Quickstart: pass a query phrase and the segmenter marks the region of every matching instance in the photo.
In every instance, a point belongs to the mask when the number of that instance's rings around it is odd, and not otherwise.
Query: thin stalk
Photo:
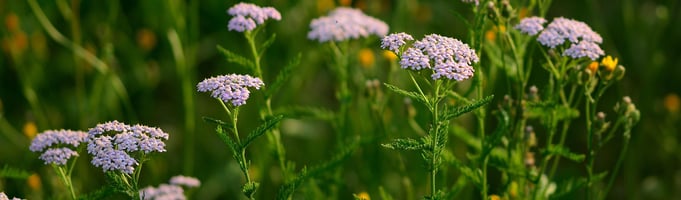
[[[438,169],[437,168],[437,160],[440,155],[436,152],[439,152],[437,144],[439,136],[438,137],[439,132],[438,127],[439,129],[439,113],[438,115],[439,105],[438,107],[439,99],[441,82],[436,80],[434,94],[433,99],[430,106],[433,120],[432,125],[434,130],[430,136],[431,138],[431,149],[432,153],[430,174],[431,176],[431,197],[435,196],[437,192],[436,185],[436,177]]]
[[[620,152],[619,156],[612,174],[611,174],[606,187],[602,194],[601,199],[605,199],[607,195],[611,189],[614,182],[614,180],[622,164],[627,153],[630,137],[628,133],[626,133],[631,131],[628,128],[625,132],[623,142],[624,143]],[[616,130],[621,121],[622,120],[618,120],[617,124],[613,127],[612,131]]]
[[[55,169],[55,171],[57,171],[60,177],[65,184],[66,186],[69,190],[71,196],[72,197],[70,198],[75,200],[76,198],[75,192],[72,184],[70,174],[68,174],[64,168],[64,167],[53,165]]]
[[[586,199],[591,199],[591,189],[592,183],[593,173],[592,169],[594,160],[593,149],[593,142],[592,119],[591,110],[592,102],[588,99],[585,106],[586,121],[587,139],[587,148],[588,154],[587,152],[588,159],[586,168],[587,170],[587,178],[586,195]]]
[[[135,116],[135,112],[122,80],[116,74],[111,72],[109,66],[103,61],[91,53],[81,46],[76,44],[62,35],[51,23],[39,5],[35,0],[27,0],[30,7],[40,24],[50,37],[56,42],[74,52],[73,53],[92,65],[97,71],[104,75],[113,74],[110,78],[112,88],[118,95],[127,111],[131,116]]]
[[[283,144],[281,140],[281,134],[278,128],[276,127],[268,131],[272,134],[268,134],[268,139],[271,145],[275,145],[275,151],[278,163],[282,171],[282,176],[283,180],[288,180],[288,173],[286,165],[285,156],[285,149],[283,148]],[[257,48],[255,41],[258,30],[252,32],[248,30],[245,34],[245,37],[250,48],[253,57],[254,69],[255,76],[259,78],[264,81],[264,77],[262,73],[261,64],[260,62],[262,58]],[[262,120],[265,120],[267,116],[272,116],[273,114],[271,103],[272,100],[270,96],[263,95],[266,107],[261,109],[260,116]]]
[[[176,30],[172,28],[167,34],[168,40],[169,40],[175,61],[177,75],[181,78],[182,99],[183,101],[184,119],[185,129],[183,137],[185,146],[184,149],[184,159],[185,161],[183,166],[185,173],[193,171],[193,164],[195,140],[194,134],[195,126],[195,111],[193,93],[193,86],[191,82],[191,70],[188,66],[181,40]]]

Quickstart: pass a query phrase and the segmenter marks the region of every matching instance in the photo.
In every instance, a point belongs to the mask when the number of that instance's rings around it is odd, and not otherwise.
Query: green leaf
[[[475,169],[471,168],[470,167],[463,164],[456,162],[455,166],[462,174],[465,177],[473,183],[476,187],[481,188],[482,184],[481,177],[482,177],[482,173],[479,169]]]
[[[248,197],[252,197],[255,192],[259,186],[259,183],[255,182],[251,182],[244,184],[242,188],[242,192]]]
[[[114,193],[114,191],[110,186],[106,185],[93,192],[87,193],[89,194],[79,196],[78,199],[81,200],[85,200],[102,199],[106,199],[106,197],[112,196]]]
[[[252,70],[255,66],[255,64],[250,60],[242,56],[232,52],[226,49],[219,45],[217,47],[218,51],[224,55],[227,61],[228,62],[238,64]]]
[[[261,57],[268,48],[272,45],[276,38],[276,34],[273,33],[262,45],[261,48],[259,53],[258,51],[258,55]]]
[[[308,168],[306,167],[302,169],[298,176],[282,185],[277,195],[276,199],[281,200],[287,200],[291,197],[297,186],[303,183],[304,181],[317,176],[324,172],[334,168],[339,165],[351,155],[359,146],[359,140],[354,140],[344,148],[335,155],[329,160],[313,167]]]
[[[421,150],[427,148],[428,145],[420,141],[414,139],[408,138],[404,138],[406,139],[397,139],[393,140],[393,142],[386,144],[380,144],[385,148],[387,148],[397,150]]]
[[[394,198],[386,191],[385,190],[383,186],[379,186],[379,195],[381,198],[379,199],[386,200],[393,200]]]
[[[383,84],[389,89],[401,95],[405,96],[423,103],[427,105],[428,105],[428,102],[423,95],[420,94],[415,92],[406,91],[396,86],[386,83]]]
[[[295,106],[291,107],[284,108],[276,113],[284,114],[287,118],[311,118],[323,120],[328,121],[333,121],[335,116],[334,112],[328,109],[308,106]]]
[[[284,67],[279,73],[272,84],[268,85],[270,86],[266,88],[265,94],[264,94],[266,99],[270,97],[280,89],[287,80],[291,77],[291,73],[295,67],[299,65],[302,55],[303,54],[299,53],[291,60],[290,60],[288,64],[284,66]]]
[[[558,182],[556,192],[550,197],[555,198],[557,198],[571,193],[587,185],[587,179],[583,177],[573,177],[566,180]]]
[[[554,102],[527,102],[525,111],[524,116],[530,119],[534,118],[539,119],[544,123],[550,122],[552,118],[557,121],[568,119],[573,119],[579,117],[579,111],[573,108],[568,107],[561,105],[559,105]]]
[[[454,109],[446,109],[441,118],[441,119],[446,121],[457,117],[464,114],[472,111],[488,103],[493,99],[494,95],[490,95],[482,99],[472,101],[472,103],[462,106],[457,107]]]
[[[569,149],[563,146],[559,146],[555,145],[557,146],[550,146],[543,152],[544,154],[561,156],[573,161],[577,162],[581,162],[585,159],[585,155],[571,152]]]
[[[500,109],[496,114],[498,122],[497,128],[495,129],[494,133],[487,137],[485,137],[485,148],[483,149],[482,158],[484,158],[498,145],[502,138],[502,137],[508,133],[508,127],[510,123],[510,118],[507,112],[502,109]]]
[[[262,124],[254,130],[251,132],[249,134],[243,142],[242,144],[242,148],[245,148],[253,141],[258,137],[264,134],[269,130],[271,129],[278,123],[283,119],[283,115],[278,115],[269,119]]]
[[[241,149],[240,150],[240,145],[233,140],[229,137],[227,132],[221,127],[223,126],[217,126],[216,131],[217,134],[222,141],[226,144],[227,144],[234,154],[235,155],[239,153]]]
[[[24,179],[28,178],[31,174],[31,173],[25,170],[11,167],[8,165],[4,165],[2,169],[0,169],[0,178],[9,178],[20,179]]]

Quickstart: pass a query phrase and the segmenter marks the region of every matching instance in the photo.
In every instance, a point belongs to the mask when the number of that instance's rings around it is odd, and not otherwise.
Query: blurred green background
[[[241,174],[228,149],[215,135],[213,125],[203,122],[201,116],[224,117],[217,103],[206,94],[195,92],[195,84],[208,77],[231,73],[247,73],[244,68],[226,62],[215,48],[217,44],[242,55],[250,56],[242,33],[228,31],[226,25],[230,18],[225,11],[240,1],[222,0],[182,1],[176,0],[114,1],[42,0],[38,2],[50,21],[60,33],[106,63],[107,70],[102,70],[74,54],[73,50],[53,40],[42,27],[26,0],[0,0],[2,54],[0,61],[0,165],[24,169],[38,174],[27,179],[0,179],[0,190],[14,196],[35,199],[47,198],[63,189],[52,169],[43,165],[37,154],[29,151],[30,137],[47,129],[69,129],[86,130],[101,122],[113,120],[159,127],[169,133],[168,152],[156,155],[144,171],[141,186],[164,184],[171,176],[182,174],[198,177],[203,183],[201,188],[192,192],[194,199],[243,199],[240,192]],[[546,18],[563,16],[586,22],[605,39],[602,46],[607,54],[616,56],[627,71],[624,80],[606,94],[602,110],[609,109],[624,95],[630,95],[641,112],[641,121],[635,128],[628,156],[610,195],[611,199],[672,199],[681,196],[681,99],[681,0],[624,0],[610,1],[576,0],[554,2]],[[273,6],[281,12],[283,20],[268,22],[263,35],[277,33],[277,40],[267,52],[263,61],[266,83],[296,54],[302,53],[302,60],[294,76],[274,98],[273,108],[291,105],[311,105],[333,109],[336,105],[333,89],[333,77],[328,69],[330,57],[319,43],[306,39],[310,20],[324,15],[338,4],[361,8],[366,13],[388,23],[391,32],[407,32],[419,38],[424,34],[436,33],[466,40],[468,31],[454,11],[470,17],[470,7],[456,0],[393,1],[379,0],[332,1],[328,0],[252,1],[260,6]],[[415,163],[406,175],[396,168],[394,159],[380,157],[392,153],[378,147],[361,149],[345,162],[344,178],[346,186],[340,199],[350,199],[352,193],[369,192],[373,197],[381,184],[396,197],[402,196],[392,185],[404,176],[412,177],[418,195],[424,193],[427,185],[424,171]],[[331,155],[335,137],[329,123],[317,120],[285,120],[281,125],[287,158],[296,162],[298,167],[318,163]],[[269,179],[257,193],[264,199],[272,199],[281,181],[276,168],[262,169],[258,162],[270,159],[263,138],[249,149],[249,158],[253,160],[255,179]],[[103,184],[103,174],[83,159],[76,170],[74,180],[80,193],[92,192]],[[371,55],[370,64],[363,66],[367,77],[383,79],[380,73],[390,66],[380,50],[378,38],[371,38],[362,44]],[[241,112],[241,128],[250,130],[259,124],[256,105],[262,104],[260,94],[255,94]],[[604,171],[616,161],[620,143],[614,142],[605,147],[597,160],[597,168]],[[174,55],[169,40],[171,29],[178,33],[183,48],[184,62]],[[575,131],[567,144],[581,151],[584,137]],[[581,173],[582,167],[558,169],[562,177]],[[187,80],[192,87],[189,107],[182,86]],[[124,95],[113,85],[117,77],[122,81]],[[388,139],[409,134],[388,131]],[[418,160],[418,155],[405,155],[405,159]],[[512,1],[514,6],[524,5],[526,1]],[[505,91],[490,91],[501,98]],[[395,113],[393,118],[403,117],[405,113]],[[195,114],[187,121],[187,111]],[[194,149],[186,157],[186,148]],[[196,145],[186,147],[192,139]]]

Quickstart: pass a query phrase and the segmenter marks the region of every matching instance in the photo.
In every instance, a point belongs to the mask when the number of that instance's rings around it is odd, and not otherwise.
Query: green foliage
[[[457,117],[464,114],[472,111],[480,107],[485,105],[491,101],[494,97],[494,95],[490,95],[480,100],[476,100],[466,105],[457,107],[454,109],[445,109],[441,118],[443,120],[449,120]]]
[[[251,60],[230,51],[226,49],[219,45],[217,45],[217,48],[220,53],[225,57],[226,61],[231,63],[238,64],[251,70],[254,70],[255,66],[255,64]]]
[[[108,185],[106,185],[97,190],[89,193],[85,195],[78,197],[79,200],[95,200],[106,199],[106,197],[109,197],[115,194],[115,191]]]
[[[579,111],[573,108],[568,107],[558,104],[554,102],[526,102],[526,109],[524,113],[524,116],[530,119],[534,119],[535,118],[540,119],[543,123],[547,123],[551,121],[551,119],[558,121],[563,120],[573,119],[579,117]]]
[[[278,115],[270,118],[258,127],[251,132],[249,134],[246,138],[242,143],[242,148],[245,148],[253,141],[258,137],[264,134],[269,130],[275,127],[276,124],[280,122],[283,118],[283,115]]]
[[[285,65],[279,73],[275,79],[266,89],[265,94],[264,94],[266,99],[269,98],[276,93],[291,76],[294,69],[297,69],[300,63],[302,55],[303,54],[299,53]]]
[[[307,106],[292,106],[290,107],[286,107],[281,109],[276,113],[282,113],[288,118],[309,118],[322,120],[327,121],[332,121],[335,117],[335,113],[329,109],[317,107]]]
[[[585,159],[585,155],[571,152],[569,149],[563,146],[553,145],[552,145],[543,151],[544,154],[551,155],[556,155],[561,156],[573,161],[577,162],[581,162]]]
[[[273,44],[276,39],[276,33],[274,33],[264,42],[263,43],[259,52],[258,53],[259,57],[263,57],[262,56],[267,49]]]
[[[387,144],[382,144],[383,147],[396,150],[422,150],[428,147],[424,140],[417,140],[409,138],[404,138],[406,139],[396,139],[392,142]]]
[[[427,105],[428,105],[428,100],[422,95],[418,93],[414,92],[406,91],[396,86],[386,83],[383,84],[389,89],[399,94],[412,99],[423,103]]]
[[[20,179],[24,179],[28,178],[31,174],[31,172],[25,170],[12,167],[8,165],[4,165],[0,171],[0,178],[9,178]]]
[[[345,160],[359,147],[360,141],[358,140],[354,140],[346,145],[330,159],[322,163],[312,167],[304,167],[298,175],[294,178],[290,180],[287,180],[285,184],[283,184],[277,194],[277,200],[286,200],[290,198],[293,194],[298,186],[304,182],[304,181],[315,177],[338,166]]]
[[[259,186],[259,183],[255,182],[250,182],[245,184],[244,184],[242,188],[242,192],[248,197],[252,197]]]

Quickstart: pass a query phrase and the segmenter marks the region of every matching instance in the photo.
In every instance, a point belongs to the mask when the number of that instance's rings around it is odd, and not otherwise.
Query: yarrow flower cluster
[[[520,23],[515,26],[516,29],[523,33],[534,36],[544,29],[543,24],[547,22],[544,18],[538,17],[529,17],[521,20]]]
[[[180,186],[184,186],[190,188],[200,187],[200,181],[196,178],[185,176],[175,176],[170,179],[170,184],[161,184],[157,188],[150,186],[140,190],[139,194],[142,200],[163,200],[167,199],[182,200],[187,198],[184,195],[184,189]]]
[[[569,56],[576,59],[584,57],[588,57],[594,60],[605,54],[598,44],[602,43],[602,37],[591,29],[588,25],[583,22],[578,21],[561,17],[560,17],[553,20],[539,35],[537,39],[542,45],[553,48],[563,44],[567,41],[571,43],[569,48],[563,52],[563,56]],[[518,26],[523,26],[522,22]],[[532,23],[528,21],[527,24]]]
[[[33,139],[29,148],[32,152],[43,152],[39,158],[47,164],[65,165],[70,158],[75,156],[79,156],[79,154],[71,148],[77,148],[81,143],[85,141],[88,134],[82,131],[62,130],[48,130],[38,135]]]
[[[431,34],[426,36],[421,40],[417,41],[401,55],[400,65],[404,68],[409,68],[413,70],[420,70],[426,68],[432,68],[434,73],[430,76],[435,80],[444,77],[451,80],[461,81],[469,78],[473,76],[474,70],[471,65],[480,61],[475,51],[466,44],[456,39],[435,34]],[[398,43],[388,45],[383,45],[382,48],[399,48]],[[392,40],[389,38],[402,37],[407,38],[403,35],[401,36],[389,35],[387,40]]]
[[[120,171],[128,174],[132,174],[135,166],[139,164],[137,160],[127,153],[138,153],[148,154],[152,152],[166,152],[164,141],[168,139],[169,135],[158,128],[150,127],[142,125],[135,125],[131,126],[117,121],[111,121],[106,123],[98,124],[96,127],[89,129],[87,138],[88,144],[87,149],[89,154],[93,156],[91,163],[96,166],[102,168],[104,172],[111,171]]]
[[[235,106],[244,105],[250,94],[248,87],[259,89],[265,84],[259,78],[255,78],[248,75],[229,74],[206,79],[197,84],[197,88],[199,92],[211,92],[211,97],[219,99],[226,103],[231,102]]]
[[[388,25],[381,20],[365,15],[361,10],[345,7],[341,7],[333,10],[329,15],[312,20],[310,24],[311,31],[308,34],[308,39],[312,40],[316,40],[320,42],[335,41],[342,41],[350,39],[356,39],[362,37],[367,37],[371,35],[382,36],[386,35],[388,32]]]
[[[0,200],[22,200],[19,198],[14,197],[10,199],[4,192],[0,192]]]
[[[414,40],[412,36],[403,32],[399,33],[395,33],[388,35],[384,37],[383,38],[381,42],[381,48],[390,50],[394,52],[395,52],[395,54],[399,55],[399,49],[406,44],[406,41],[410,41]]]
[[[277,21],[281,20],[281,15],[275,8],[271,7],[260,7],[256,5],[248,3],[239,3],[228,9],[227,13],[233,17],[228,24],[228,30],[232,30],[240,32],[249,31],[255,29],[259,25],[263,24],[266,20],[270,19],[277,20]]]
[[[197,179],[193,177],[179,175],[171,178],[169,182],[170,184],[183,186],[190,187],[199,187],[200,185],[200,181]]]

